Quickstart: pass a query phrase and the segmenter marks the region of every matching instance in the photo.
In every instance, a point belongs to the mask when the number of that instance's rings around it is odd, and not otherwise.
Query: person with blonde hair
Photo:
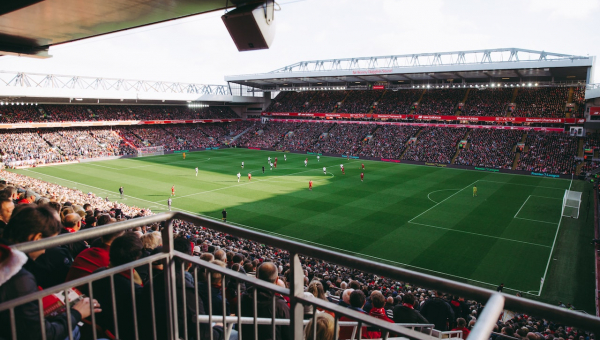
[[[329,314],[325,313],[317,313],[316,322],[316,338],[313,338],[314,331],[313,328],[313,319],[311,318],[305,328],[305,340],[333,340],[335,332],[335,324],[334,317]],[[339,325],[338,327],[338,334],[339,332]]]
[[[325,293],[324,288],[321,282],[319,281],[313,280],[309,285],[307,291],[307,292],[311,293],[317,298],[329,302]],[[317,308],[318,311],[327,313],[333,316],[334,316],[334,313],[323,309],[318,307]]]

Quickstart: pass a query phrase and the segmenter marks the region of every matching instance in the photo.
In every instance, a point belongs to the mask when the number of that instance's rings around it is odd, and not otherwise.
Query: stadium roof
[[[73,0],[6,0],[0,2],[0,55],[23,55],[43,58],[48,56],[48,50],[49,46],[165,21],[217,10],[226,8],[227,0],[221,0],[89,0],[85,1]],[[229,4],[240,2],[231,0]]]
[[[71,102],[116,104],[129,103],[160,104],[184,104],[188,102],[199,102],[214,105],[240,105],[261,102],[262,98],[246,96],[235,96],[227,85],[212,85],[189,83],[91,77],[0,71],[0,102],[20,102],[67,103]]]
[[[595,56],[580,56],[514,48],[496,49],[413,54],[371,57],[303,61],[283,67],[267,73],[258,74],[225,76],[226,81],[263,90],[280,90],[288,88],[297,88],[333,86],[359,87],[379,83],[386,83],[391,86],[402,86],[424,84],[440,84],[506,82],[573,83],[589,83]]]

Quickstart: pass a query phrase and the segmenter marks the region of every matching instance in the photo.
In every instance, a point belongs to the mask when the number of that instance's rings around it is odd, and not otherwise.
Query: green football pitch
[[[591,185],[578,181],[360,160],[348,160],[340,158],[309,155],[287,153],[287,162],[282,152],[234,149],[188,153],[186,161],[178,154],[44,167],[16,171],[22,174],[100,195],[121,202],[117,189],[123,185],[126,197],[122,203],[151,209],[155,212],[165,211],[172,184],[176,189],[172,209],[220,219],[222,209],[227,208],[229,222],[249,228],[366,258],[492,289],[503,282],[507,293],[523,292],[524,296],[555,304],[559,301],[572,303],[576,308],[594,312],[593,237],[593,217]],[[570,185],[572,190],[581,191],[583,199],[579,220],[561,216],[562,197]],[[278,167],[271,171],[266,160],[278,156]],[[365,164],[364,183],[360,181],[361,164]],[[313,180],[313,191],[308,190],[308,180]],[[478,197],[473,196],[473,186],[478,188]],[[342,162],[345,167],[345,175],[339,170]],[[194,167],[200,168],[197,177]],[[239,183],[236,174],[242,174]],[[303,165],[308,156],[308,166]]]

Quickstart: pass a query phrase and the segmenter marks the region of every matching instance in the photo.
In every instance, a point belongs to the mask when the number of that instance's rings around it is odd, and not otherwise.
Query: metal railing
[[[289,327],[294,339],[304,339],[304,305],[312,306],[314,312],[312,318],[314,324],[317,318],[316,307],[335,313],[335,338],[338,339],[339,318],[343,316],[356,320],[356,330],[366,325],[380,329],[383,339],[388,339],[391,333],[412,339],[433,339],[431,332],[422,332],[411,328],[377,319],[321,299],[304,297],[304,276],[299,256],[303,255],[397,280],[481,301],[487,301],[484,309],[469,336],[469,340],[485,340],[489,338],[501,312],[505,308],[552,320],[559,320],[563,324],[598,333],[600,329],[600,318],[571,311],[539,302],[505,294],[470,285],[367,260],[246,229],[206,218],[178,212],[171,212],[147,217],[134,219],[105,226],[12,246],[25,253],[90,239],[140,226],[166,221],[163,231],[163,252],[125,265],[109,269],[69,282],[0,304],[0,312],[9,311],[13,340],[19,337],[15,315],[15,308],[25,303],[38,302],[40,311],[40,324],[44,330],[44,320],[41,299],[49,294],[65,291],[71,287],[88,286],[90,299],[94,297],[93,282],[110,277],[115,336],[119,338],[118,311],[116,307],[114,278],[125,270],[132,275],[134,268],[158,261],[163,261],[164,283],[164,301],[166,308],[167,339],[192,338],[200,339],[201,329],[208,329],[209,338],[213,340],[213,330],[220,322],[228,333],[232,323],[236,325],[241,339],[243,328],[251,326],[254,331],[254,338],[258,340],[259,330],[258,325],[264,322],[258,315],[256,289],[269,292],[274,306],[277,294],[290,297],[290,310]],[[172,224],[174,219],[185,221],[220,232],[276,247],[288,251],[291,271],[290,288],[283,288],[180,252],[173,250],[173,229]],[[194,318],[195,336],[191,333],[194,329],[184,322],[184,327],[180,327],[179,310],[184,314],[182,320],[188,320],[186,303],[194,303],[197,311],[199,306],[198,285],[198,272],[201,268],[207,272],[207,282],[211,282],[211,273],[221,273],[224,280],[235,280],[237,297],[241,297],[241,282],[254,286],[254,312],[249,319],[242,315],[242,298],[237,299],[237,316],[232,318],[225,315],[212,315],[213,304],[211,300],[211,284],[207,284],[209,298],[206,314]],[[185,295],[184,262],[190,262],[195,266],[193,270],[195,300],[187,301]],[[153,278],[152,265],[148,283],[151,294],[150,303],[152,338],[157,339],[156,303],[153,291],[156,283]],[[134,327],[138,323],[133,279],[131,285]],[[270,325],[273,339],[281,322],[272,314]],[[96,329],[96,316],[91,306],[91,326]],[[181,275],[182,292],[178,293],[177,276]],[[73,339],[72,326],[69,320],[69,339]],[[221,284],[221,295],[225,297],[225,284]],[[224,312],[226,301],[223,297],[221,307]],[[136,327],[135,339],[141,338]],[[46,334],[42,331],[41,338],[46,340]],[[70,321],[70,310],[67,308],[67,316]],[[357,337],[361,339],[361,332],[357,331]]]

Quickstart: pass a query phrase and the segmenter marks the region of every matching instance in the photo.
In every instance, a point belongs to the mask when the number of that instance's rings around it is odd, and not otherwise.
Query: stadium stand
[[[516,108],[512,115],[514,117],[536,117],[559,118],[563,118],[566,104],[568,99],[569,88],[565,87],[551,87],[549,88],[523,88],[519,89],[515,100],[516,104]]]
[[[458,104],[463,100],[467,91],[466,89],[433,89],[429,90],[426,90],[420,102],[416,113],[422,115],[455,115]]]
[[[345,98],[348,93],[347,91],[318,91],[315,95],[310,103],[310,105],[299,112],[322,113],[326,113],[333,112],[339,102],[340,102]]]
[[[573,93],[572,102],[576,104],[576,108],[577,109],[572,112],[572,116],[576,118],[580,118],[584,117],[585,105],[585,86],[582,86],[574,88]]]
[[[418,132],[420,128],[415,126],[405,126],[401,127],[385,125],[379,127],[374,133],[371,139],[363,143],[359,156],[373,157],[391,159],[398,159],[405,149],[407,141]]]
[[[343,124],[337,124],[329,130],[326,136],[324,136],[317,141],[314,145],[313,152],[337,154],[357,155],[361,147],[363,139],[372,132],[377,126],[371,125]]]
[[[322,135],[331,129],[332,125],[327,124],[302,123],[293,130],[286,134],[279,144],[278,148],[287,150],[304,151],[313,150],[312,146]]]
[[[469,135],[467,139],[469,146],[465,149],[461,149],[455,163],[461,165],[484,167],[492,168],[511,169],[515,155],[513,150],[521,138],[524,132],[516,130],[474,129]]]
[[[381,114],[409,114],[411,110],[412,105],[418,101],[423,91],[424,90],[405,90],[391,91],[389,89],[379,101],[374,113]]]
[[[554,133],[543,133],[529,132],[525,144],[525,149],[520,158],[517,170],[521,170],[562,174],[569,174],[574,172],[576,163],[575,158],[577,146],[577,139],[564,134]]]
[[[512,98],[513,90],[504,88],[492,89],[487,88],[480,90],[476,88],[469,91],[468,98],[461,111],[461,115],[466,116],[506,116],[506,111],[509,103]]]
[[[307,107],[307,104],[316,93],[312,91],[299,92],[289,91],[280,92],[265,111],[266,112],[304,112]]]
[[[349,91],[348,95],[345,99],[340,108],[338,108],[337,113],[366,113],[370,111],[374,103],[382,96],[383,92],[381,91]]]
[[[456,154],[458,142],[462,139],[467,131],[467,128],[450,128],[452,129],[433,127],[427,127],[422,129],[421,133],[417,137],[417,141],[409,145],[402,158],[408,160],[424,162],[441,163],[447,164],[451,162],[452,158]]]
[[[185,119],[215,119],[220,118],[225,119],[240,118],[230,107],[212,107],[193,109],[185,107],[170,106],[124,105],[39,105],[35,106],[11,105],[10,106],[0,106],[0,123],[52,122],[77,121],[106,121],[129,120],[162,120]]]

